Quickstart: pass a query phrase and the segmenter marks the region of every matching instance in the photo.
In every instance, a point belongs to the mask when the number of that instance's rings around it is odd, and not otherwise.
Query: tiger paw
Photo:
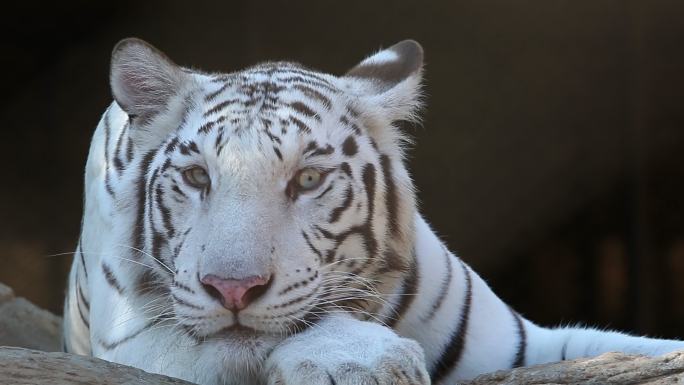
[[[267,384],[272,385],[427,385],[431,382],[425,366],[423,351],[417,342],[398,336],[390,329],[377,324],[349,319],[328,320],[309,330],[286,340],[273,351],[266,363]]]

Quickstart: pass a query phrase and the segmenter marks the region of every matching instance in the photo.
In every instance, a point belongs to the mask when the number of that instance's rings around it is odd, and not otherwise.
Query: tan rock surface
[[[189,382],[149,373],[133,368],[113,363],[95,358],[63,353],[49,353],[13,347],[1,347],[0,352],[0,384],[25,385],[74,385],[78,384],[101,385],[138,385],[142,384],[169,385],[192,385]]]
[[[37,307],[25,299],[14,297],[11,289],[4,285],[0,284],[0,345],[22,347],[47,351],[61,351],[61,319],[53,314]]]
[[[658,357],[651,357],[613,353],[608,353],[592,358],[574,360],[516,369],[508,371],[500,371],[478,377],[474,380],[464,383],[464,385],[496,385],[531,384],[598,384],[606,385],[639,384],[663,385],[668,384],[684,384],[684,350]]]

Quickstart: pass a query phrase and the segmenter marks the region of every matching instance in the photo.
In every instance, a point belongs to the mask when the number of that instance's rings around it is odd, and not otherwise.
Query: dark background
[[[4,7],[0,17],[3,38],[1,96],[0,280],[14,287],[17,293],[59,313],[70,255],[53,255],[72,251],[77,238],[82,206],[82,172],[92,130],[111,99],[107,85],[110,48],[121,38],[135,35],[153,43],[181,64],[214,71],[230,71],[268,59],[293,59],[318,69],[341,74],[370,52],[409,37],[422,42],[426,52],[426,90],[429,98],[423,126],[408,129],[417,141],[409,160],[424,214],[450,246],[494,287],[495,291],[526,316],[547,325],[579,322],[661,336],[684,336],[684,2],[656,0],[414,1],[276,1],[272,2],[65,1],[48,4],[29,2]]]

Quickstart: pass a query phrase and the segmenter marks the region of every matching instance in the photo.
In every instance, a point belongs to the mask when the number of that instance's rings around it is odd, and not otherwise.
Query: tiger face
[[[129,117],[125,130],[131,139],[130,163],[138,166],[134,177],[121,181],[125,193],[118,199],[138,202],[129,239],[136,259],[155,265],[153,270],[137,269],[138,286],[160,288],[169,298],[171,313],[180,327],[199,341],[212,337],[233,338],[266,335],[288,335],[311,325],[326,314],[344,312],[361,319],[390,320],[388,298],[413,262],[411,246],[414,200],[410,179],[402,163],[403,136],[395,126],[396,121],[413,119],[418,100],[422,53],[417,43],[405,42],[366,60],[341,77],[316,72],[292,63],[274,62],[227,74],[204,74],[178,67],[162,54],[141,40],[127,39],[114,49],[111,80],[115,101]]]

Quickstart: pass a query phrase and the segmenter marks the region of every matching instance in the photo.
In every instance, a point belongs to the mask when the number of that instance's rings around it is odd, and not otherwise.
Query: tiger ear
[[[145,41],[135,38],[128,38],[119,42],[114,48],[112,53],[110,73],[110,83],[113,96],[119,106],[139,125],[144,125],[150,122],[157,114],[166,110],[172,97],[179,94],[187,79],[187,75],[163,53]]]
[[[370,103],[373,108],[378,108],[392,121],[404,120],[413,121],[418,121],[417,112],[421,105],[421,88],[423,61],[423,49],[419,43],[413,40],[404,40],[365,59],[346,73],[345,77],[352,82],[351,89],[362,97],[364,104]]]

